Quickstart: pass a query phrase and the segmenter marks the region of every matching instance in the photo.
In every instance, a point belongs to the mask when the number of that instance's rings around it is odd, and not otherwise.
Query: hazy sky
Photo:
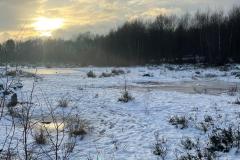
[[[192,13],[199,9],[201,10],[212,9],[223,9],[226,11],[230,9],[233,5],[240,5],[240,0],[0,0],[0,42],[9,38],[16,38],[20,39],[32,37],[38,37],[42,36],[51,37],[59,37],[67,39],[76,36],[79,32],[91,31],[95,33],[105,33],[112,28],[114,28],[125,21],[137,18],[153,18],[157,15],[162,14],[175,14],[179,15],[188,12]]]

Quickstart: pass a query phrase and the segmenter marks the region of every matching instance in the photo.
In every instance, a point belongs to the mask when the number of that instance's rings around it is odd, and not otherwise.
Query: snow
[[[36,119],[43,114],[48,114],[49,110],[49,105],[56,107],[55,113],[72,114],[87,120],[93,128],[91,132],[85,136],[82,140],[78,140],[70,159],[74,160],[91,158],[94,159],[107,160],[111,159],[120,160],[151,160],[159,158],[153,154],[154,137],[154,133],[158,132],[167,139],[168,151],[167,160],[175,159],[175,154],[176,150],[181,151],[179,144],[183,137],[199,138],[202,145],[206,145],[205,141],[208,135],[197,129],[196,124],[202,121],[205,115],[209,115],[213,117],[216,125],[223,126],[227,126],[232,123],[239,123],[240,118],[239,115],[240,112],[239,105],[233,104],[238,95],[232,96],[227,94],[228,88],[235,85],[240,85],[239,79],[232,75],[231,72],[238,71],[238,65],[234,65],[230,71],[221,71],[216,68],[203,68],[191,66],[184,66],[179,69],[177,65],[171,65],[174,69],[170,71],[166,65],[151,67],[121,67],[127,74],[104,78],[87,78],[86,73],[91,70],[98,75],[104,72],[111,72],[112,67],[101,68],[96,67],[74,68],[37,68],[37,74],[41,79],[26,78],[22,77],[20,79],[23,84],[23,88],[18,91],[19,99],[25,100],[29,95],[35,80],[34,101],[35,106],[33,114]],[[174,115],[184,116],[195,118],[190,123],[188,128],[184,129],[177,128],[168,123],[169,118]],[[124,89],[125,79],[127,84],[129,93],[134,97],[134,100],[127,103],[117,102]],[[62,97],[66,97],[70,98],[70,107],[62,109],[57,106],[57,101]],[[238,159],[239,155],[235,154],[234,149],[229,153],[219,153],[222,159]],[[0,121],[1,128],[11,125],[8,114]],[[209,91],[198,93],[192,88],[200,86],[200,89],[205,87]],[[5,130],[0,130],[0,145],[4,140]],[[17,126],[16,136],[21,134],[21,127]],[[142,77],[146,73],[152,74],[154,77]],[[35,69],[31,69],[23,68],[23,70],[35,72]],[[211,77],[206,77],[207,74],[215,75]],[[200,71],[200,75],[195,73]],[[47,99],[49,104],[45,104]]]

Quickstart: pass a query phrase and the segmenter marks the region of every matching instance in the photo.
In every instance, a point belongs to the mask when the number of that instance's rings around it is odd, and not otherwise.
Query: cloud
[[[97,33],[107,33],[111,28],[115,28],[127,20],[131,20],[137,18],[141,18],[145,19],[152,18],[160,14],[175,14],[179,15],[186,12],[193,13],[197,10],[216,9],[222,8],[226,11],[230,9],[235,4],[240,5],[240,0],[0,0],[0,40],[16,36],[23,27],[26,33],[22,36],[26,38],[38,36],[38,33],[33,29],[32,25],[38,17],[45,17],[54,19],[59,18],[64,19],[64,24],[62,28],[53,32],[54,37],[69,38],[80,32],[91,31]]]

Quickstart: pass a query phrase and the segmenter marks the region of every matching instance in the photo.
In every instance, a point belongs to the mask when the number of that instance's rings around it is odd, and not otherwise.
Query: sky
[[[167,15],[173,14],[180,15],[188,12],[192,14],[198,10],[202,11],[210,9],[211,10],[221,9],[227,11],[236,5],[240,5],[240,0],[0,0],[0,43],[10,38],[19,40],[31,38],[46,37],[69,39],[76,37],[80,33],[89,31],[94,33],[103,34],[107,33],[111,28],[112,30],[126,21],[140,18],[145,19],[152,19],[158,15],[162,14]]]

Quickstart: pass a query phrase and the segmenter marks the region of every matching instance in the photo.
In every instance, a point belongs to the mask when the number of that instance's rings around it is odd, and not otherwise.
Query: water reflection
[[[36,128],[41,129],[45,129],[49,131],[57,131],[55,130],[62,131],[64,129],[65,125],[63,122],[54,122],[56,123],[52,122],[47,122],[43,121],[45,122],[37,122],[36,124]]]
[[[62,74],[72,73],[75,72],[71,69],[55,69],[43,68],[39,68],[39,70],[38,68],[36,73],[36,70],[37,69],[26,69],[27,72],[35,73],[38,75],[47,75]]]

